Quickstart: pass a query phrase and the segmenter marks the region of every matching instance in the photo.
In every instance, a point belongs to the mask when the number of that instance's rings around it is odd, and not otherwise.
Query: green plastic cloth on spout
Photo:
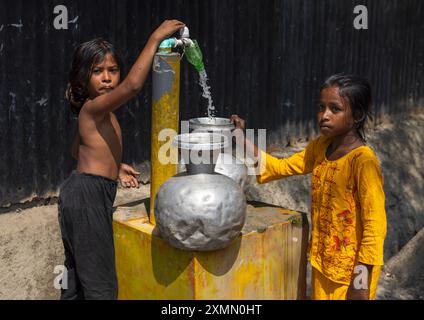
[[[185,48],[185,55],[188,61],[195,67],[198,72],[200,72],[204,70],[203,58],[202,53],[198,44],[196,40],[193,40],[193,44]]]

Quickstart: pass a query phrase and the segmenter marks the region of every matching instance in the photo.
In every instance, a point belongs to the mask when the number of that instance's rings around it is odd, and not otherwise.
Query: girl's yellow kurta
[[[383,179],[378,160],[372,150],[367,146],[358,147],[339,159],[332,161],[325,158],[326,150],[331,142],[331,138],[319,137],[308,144],[305,150],[285,159],[278,159],[261,151],[260,169],[261,174],[257,176],[257,182],[262,183],[289,176],[312,173],[312,202],[311,209],[312,229],[311,240],[309,246],[309,254],[311,265],[322,275],[334,282],[343,286],[350,285],[354,276],[354,267],[359,263],[377,266],[372,273],[372,277],[378,277],[380,266],[384,264],[383,259],[383,245],[386,233],[385,195],[383,189]],[[375,292],[371,292],[370,296],[375,296]],[[312,287],[313,292],[319,289]]]

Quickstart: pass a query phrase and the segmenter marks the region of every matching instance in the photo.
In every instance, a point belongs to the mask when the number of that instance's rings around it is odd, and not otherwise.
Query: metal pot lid
[[[198,118],[194,118],[189,120],[189,126],[195,128],[211,128],[211,130],[233,130],[235,127],[233,123],[228,118],[204,117],[200,117]]]
[[[201,132],[199,133],[189,133],[181,134],[175,137],[173,141],[173,146],[181,149],[190,150],[215,150],[224,148],[228,147],[229,143],[228,139],[225,135],[216,133]]]

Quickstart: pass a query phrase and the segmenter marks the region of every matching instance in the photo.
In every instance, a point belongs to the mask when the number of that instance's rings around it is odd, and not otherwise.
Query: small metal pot
[[[180,150],[180,154],[181,162],[185,163],[188,174],[197,174],[204,173],[213,174],[215,169],[216,162],[219,155],[228,145],[228,138],[222,134],[214,133],[201,132],[197,133],[187,133],[176,136],[173,141],[173,145]]]
[[[196,132],[201,132],[220,133],[226,135],[225,131],[230,132],[236,128],[233,123],[229,119],[225,118],[217,118],[201,117],[199,118],[194,118],[189,120],[189,131],[191,132],[195,131]]]
[[[232,138],[232,132],[235,128],[234,124],[227,118],[217,118],[201,117],[199,118],[194,118],[189,120],[189,131],[193,133],[204,132],[221,134],[227,137],[229,142],[226,148],[219,156],[216,160],[216,164],[213,171],[227,176],[231,178],[239,184],[243,190],[247,179],[247,167],[242,161],[237,158],[236,149],[236,145]]]

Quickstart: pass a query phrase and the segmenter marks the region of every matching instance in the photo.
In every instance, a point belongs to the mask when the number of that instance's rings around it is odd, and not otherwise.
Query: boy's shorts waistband
[[[101,179],[105,181],[106,182],[111,183],[117,185],[117,181],[107,177],[94,174],[83,172],[79,172],[75,170],[71,172],[73,173],[71,174],[76,175],[92,178]]]

